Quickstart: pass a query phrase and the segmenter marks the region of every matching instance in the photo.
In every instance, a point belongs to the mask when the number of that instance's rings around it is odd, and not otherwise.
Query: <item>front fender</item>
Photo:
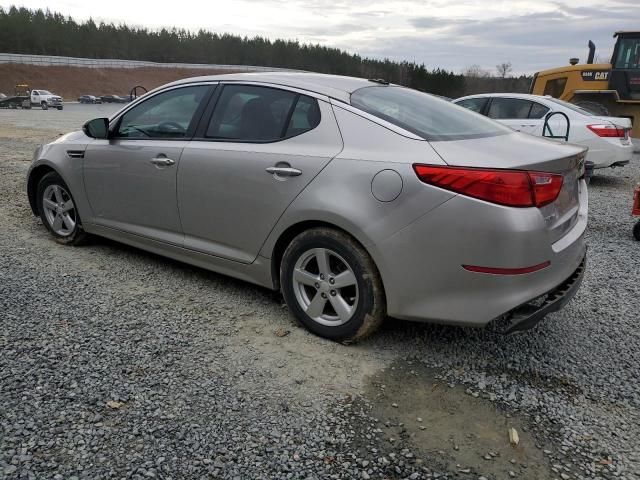
[[[84,158],[72,158],[67,153],[68,149],[84,153],[90,139],[81,132],[74,132],[60,137],[53,142],[38,147],[34,153],[34,160],[27,171],[26,188],[29,202],[34,215],[38,215],[36,196],[38,183],[44,174],[50,171],[55,171],[63,180],[70,190],[80,217],[86,221],[90,219],[91,214],[86,197],[82,175]]]

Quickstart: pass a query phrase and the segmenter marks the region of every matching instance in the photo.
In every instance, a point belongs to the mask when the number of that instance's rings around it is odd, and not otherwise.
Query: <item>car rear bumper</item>
[[[595,169],[607,168],[617,166],[622,166],[628,164],[632,159],[634,147],[631,141],[628,145],[619,144],[619,139],[609,139],[612,141],[606,141],[606,145],[604,147],[596,146],[590,146],[586,158],[587,161],[593,162]],[[618,142],[617,144],[613,142]]]
[[[576,294],[582,282],[586,268],[586,254],[583,261],[570,277],[561,284],[546,294],[540,299],[540,303],[528,302],[518,307],[510,312],[505,316],[510,323],[505,331],[506,334],[527,330],[532,328],[548,314],[558,311],[568,303]]]
[[[389,316],[408,320],[481,327],[550,292],[571,278],[583,263],[586,253],[585,233],[587,222],[587,201],[585,192],[576,223],[557,242],[551,243],[543,214],[537,208],[519,209],[498,206],[458,195],[384,241],[369,248],[381,273],[387,298],[387,309]],[[550,261],[547,267],[530,273],[508,274],[479,273],[465,269],[461,265],[472,265],[512,269],[539,265]],[[530,313],[538,320],[564,303],[554,303],[545,310]]]

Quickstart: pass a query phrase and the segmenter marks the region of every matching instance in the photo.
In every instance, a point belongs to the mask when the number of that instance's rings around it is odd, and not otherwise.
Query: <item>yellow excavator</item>
[[[633,126],[631,137],[640,138],[640,31],[619,31],[614,34],[616,42],[610,64],[594,64],[595,44],[589,40],[589,54],[586,64],[580,64],[577,58],[569,59],[571,65],[538,72],[534,76],[529,93],[540,95],[549,95],[575,104],[598,115],[630,118]]]

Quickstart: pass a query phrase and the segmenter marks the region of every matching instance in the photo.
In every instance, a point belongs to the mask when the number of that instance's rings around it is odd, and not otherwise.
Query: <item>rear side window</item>
[[[527,100],[511,98],[501,98],[497,97],[492,99],[488,113],[489,118],[496,119],[527,119],[533,102]]]
[[[407,88],[395,86],[370,86],[356,90],[351,95],[351,105],[359,109],[413,133],[426,140],[441,141],[488,137],[513,133],[510,129],[484,117],[446,101],[430,95]]]
[[[487,102],[488,98],[472,98],[470,99],[465,99],[455,103],[460,106],[464,107],[474,112],[478,113],[482,113],[483,110]]]
[[[320,123],[320,110],[317,101],[313,98],[301,95],[298,100],[291,116],[286,135],[288,137],[298,135],[314,128]]]
[[[559,98],[564,92],[567,80],[567,77],[560,78],[549,80],[546,82],[543,94],[548,95],[555,98]]]
[[[316,99],[292,92],[274,88],[245,85],[226,85],[218,101],[206,131],[206,138],[223,140],[249,142],[270,142],[297,135],[315,128],[320,123],[320,112]]]
[[[532,119],[539,119],[543,118],[550,109],[547,107],[536,102],[532,102],[532,105],[529,114],[529,118]]]

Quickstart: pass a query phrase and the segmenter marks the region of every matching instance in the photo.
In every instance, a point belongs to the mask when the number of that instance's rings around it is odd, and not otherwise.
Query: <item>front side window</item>
[[[496,97],[498,98],[493,98],[488,113],[489,118],[496,119],[528,119],[529,113],[532,103],[531,101],[521,99],[505,98]]]
[[[131,139],[166,138],[184,138],[186,135],[195,113],[202,100],[210,87],[205,85],[199,85],[173,89],[156,95],[134,107],[123,115],[119,124],[116,136]]]
[[[439,141],[480,138],[508,134],[513,132],[498,123],[476,114],[464,108],[430,95],[407,88],[395,86],[370,86],[355,90],[351,95],[351,105],[361,110],[406,130],[415,134],[426,140]]]
[[[561,77],[563,78],[558,78],[550,80],[546,82],[543,94],[546,96],[550,96],[555,98],[559,98],[564,92],[567,80],[567,77]]]
[[[466,99],[455,103],[458,105],[466,108],[474,112],[478,113],[482,113],[483,110],[486,104],[488,99],[486,98],[476,98]]]
[[[266,87],[247,85],[226,85],[219,98],[206,132],[206,137],[219,140],[247,142],[271,142],[303,133],[316,127],[320,120],[320,112],[316,99],[289,91]]]

